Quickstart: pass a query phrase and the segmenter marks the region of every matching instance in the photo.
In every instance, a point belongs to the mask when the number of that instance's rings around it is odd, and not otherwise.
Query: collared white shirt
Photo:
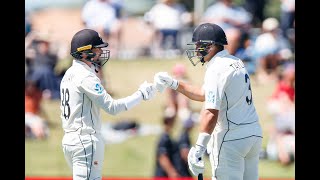
[[[262,136],[261,128],[258,122],[259,118],[254,105],[254,101],[252,97],[252,92],[249,75],[243,63],[240,59],[229,54],[227,50],[223,50],[218,53],[207,63],[203,86],[202,86],[205,92],[205,100],[204,109],[215,109],[219,110],[218,120],[214,131],[230,131],[238,129],[243,129],[239,131],[233,133],[229,133],[226,138],[230,139],[253,135]],[[251,127],[252,131],[247,129],[243,127]]]

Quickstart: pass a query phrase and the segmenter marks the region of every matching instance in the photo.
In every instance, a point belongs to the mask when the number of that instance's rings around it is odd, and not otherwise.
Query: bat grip
[[[201,173],[199,174],[198,175],[198,180],[203,180],[203,174]],[[201,161],[201,157],[199,157],[198,160]]]

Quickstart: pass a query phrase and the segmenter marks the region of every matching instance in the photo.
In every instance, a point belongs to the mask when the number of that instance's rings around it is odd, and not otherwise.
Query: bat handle
[[[203,174],[201,173],[199,174],[198,175],[198,180],[203,180]],[[200,161],[203,159],[200,157],[197,159]]]

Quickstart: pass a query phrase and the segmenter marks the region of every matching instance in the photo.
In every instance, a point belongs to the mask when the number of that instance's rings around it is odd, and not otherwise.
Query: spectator
[[[182,132],[178,140],[177,148],[177,152],[174,153],[175,158],[174,158],[174,165],[181,177],[192,177],[188,168],[188,164],[187,159],[188,153],[191,146],[190,134],[189,134],[192,129],[194,125],[197,113],[193,113],[190,103],[190,99],[183,95],[167,87],[166,92],[167,98],[165,110],[166,115],[174,118],[179,120],[183,126]],[[172,69],[172,73],[174,77],[182,81],[188,81],[186,70],[187,70],[184,64],[176,63]]]
[[[124,1],[122,0],[111,0],[111,4],[115,10],[116,16],[117,19],[121,19],[123,15]]]
[[[289,30],[294,28],[295,14],[295,0],[280,0],[281,2],[281,4],[280,9],[281,7],[280,14],[280,27],[282,31],[284,37],[288,38],[290,36],[288,36],[290,32]]]
[[[156,153],[156,157],[155,170],[154,177],[166,177],[173,178],[180,177],[180,174],[179,174],[177,169],[174,164],[174,158],[176,158],[177,148],[177,144],[173,139],[171,134],[174,126],[175,119],[173,116],[169,116],[165,115],[162,122],[164,130],[159,139],[157,143]]]
[[[282,33],[283,36],[289,40],[291,47],[291,49],[294,53],[295,49],[295,0],[281,0],[280,22],[280,26]]]
[[[243,62],[246,65],[248,73],[253,76],[256,72],[256,62],[254,58],[253,57],[253,49],[252,40],[249,33],[244,33],[241,38],[239,47],[235,54],[235,56],[239,57]]]
[[[30,81],[26,81],[25,88],[25,138],[43,139],[47,138],[49,134],[49,130],[47,122],[47,117],[45,113],[41,107],[42,97],[42,93],[35,82]]]
[[[32,30],[32,24],[29,13],[27,11],[25,14],[25,38]]]
[[[262,23],[265,18],[264,12],[265,6],[267,1],[265,0],[245,0],[244,3],[244,7],[252,16],[251,25],[254,27],[260,27]]]
[[[114,7],[114,4],[111,3],[111,0],[90,0],[86,2],[82,8],[81,17],[84,24],[86,28],[94,29],[95,30],[101,35],[103,40],[109,42],[110,42],[110,49],[111,47],[114,53],[114,50],[118,49],[119,37],[121,27],[121,23],[120,19],[117,18],[117,12]]]
[[[32,34],[29,34],[32,39],[28,39],[28,45],[26,45],[27,52],[26,56],[27,66],[27,70],[26,79],[36,82],[39,86],[40,90],[44,93],[44,98],[49,99],[56,99],[60,98],[59,87],[61,76],[55,72],[55,68],[57,64],[58,58],[56,52],[52,52],[51,45],[51,41],[49,35],[46,33],[32,32]]]
[[[248,32],[251,27],[251,22],[252,18],[251,14],[242,7],[237,5],[234,5],[233,0],[217,0],[214,4],[208,7],[205,11],[201,19],[201,23],[213,23],[218,25],[225,30],[226,35],[228,39],[228,44],[226,47],[230,54],[234,55],[240,45],[239,42],[241,38],[243,32]]]
[[[190,99],[189,99],[185,96],[167,87],[166,92],[166,99],[165,114],[167,114],[174,117],[179,119],[182,123],[187,120],[189,119],[192,114],[192,111],[190,103]],[[185,65],[178,63],[172,68],[172,70],[173,76],[178,79],[182,81],[188,81],[188,79]]]
[[[274,92],[268,102],[268,111],[271,115],[273,119],[272,125],[270,129],[270,138],[267,145],[267,156],[271,159],[278,160],[285,165],[289,164],[294,161],[295,153],[295,68],[294,64],[288,64],[280,74],[278,83]]]
[[[187,159],[189,151],[192,146],[191,139],[191,131],[195,124],[195,120],[193,116],[190,116],[188,119],[183,122],[183,127],[182,132],[178,140],[178,156],[176,159],[177,161],[175,166],[176,166],[179,173],[182,177],[192,177],[192,175],[188,167],[188,159]]]
[[[271,17],[264,20],[262,26],[262,34],[258,35],[254,42],[253,49],[254,54],[253,55],[257,63],[257,73],[259,82],[267,82],[276,80],[277,76],[277,69],[280,65],[285,63],[290,59],[292,55],[292,51],[290,49],[290,45],[287,39],[283,37],[279,30],[279,21],[275,18]]]
[[[25,77],[26,77],[30,74],[31,70],[30,68],[33,60],[35,56],[35,52],[34,43],[35,33],[32,31],[31,31],[27,33],[25,37]]]
[[[110,0],[88,0],[82,8],[81,17],[83,23],[85,27],[91,29],[96,30],[100,34],[102,39],[110,44],[108,47],[113,52],[112,56],[117,58],[120,40],[121,28],[121,19],[116,17],[121,15],[119,13],[115,8],[116,4]],[[109,78],[107,76],[104,72],[102,68],[98,67],[99,70],[97,75],[101,80],[104,87],[108,89],[108,93],[112,93],[110,86]]]
[[[191,21],[191,15],[186,9],[184,5],[176,2],[176,0],[161,0],[152,7],[149,11],[145,13],[144,18],[147,23],[151,24],[155,31],[155,38],[154,36],[156,42],[160,42],[160,51],[172,49],[176,51],[180,49],[180,45],[178,42],[178,37],[179,33],[184,25],[188,25]]]
[[[293,102],[295,101],[295,64],[293,63],[287,63],[284,67],[278,78],[279,78],[278,84],[274,93],[272,96],[273,100],[274,99],[280,98],[283,92],[286,93],[282,95],[287,95],[290,101]]]

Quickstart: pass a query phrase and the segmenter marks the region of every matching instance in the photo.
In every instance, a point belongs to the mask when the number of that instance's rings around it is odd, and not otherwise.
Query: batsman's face
[[[110,50],[109,50],[105,48],[94,48],[93,47],[92,52],[96,54],[94,58],[93,57],[93,61],[98,62],[96,63],[100,66],[102,66],[109,60],[110,56]]]
[[[199,52],[199,48],[201,48],[201,44],[199,43],[195,43],[195,47],[196,53],[197,56],[201,56],[201,54]]]
[[[101,48],[94,48],[93,47],[92,52],[96,54],[94,58],[93,57],[93,61],[97,61],[101,55],[103,51],[102,52]]]

